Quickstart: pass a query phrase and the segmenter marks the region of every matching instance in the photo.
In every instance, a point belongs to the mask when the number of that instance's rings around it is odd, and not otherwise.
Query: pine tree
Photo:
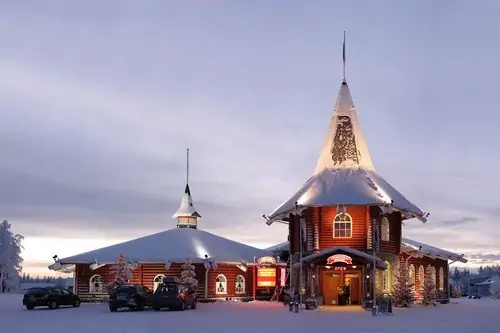
[[[19,285],[19,278],[21,273],[23,260],[21,256],[23,236],[19,234],[14,234],[11,230],[11,224],[5,219],[0,225],[0,294],[6,289],[10,289]]]
[[[125,259],[123,252],[119,254],[119,256],[112,267],[111,265],[111,271],[110,271],[115,277],[113,282],[108,287],[114,288],[115,286],[127,283],[132,277],[132,271],[130,267],[128,265]]]
[[[403,256],[400,256],[396,261],[393,277],[394,281],[392,290],[393,304],[396,307],[409,307],[414,300],[414,294],[412,289],[413,285],[410,281],[408,264]]]
[[[422,297],[421,304],[425,306],[427,306],[433,303],[436,298],[436,294],[437,294],[435,281],[433,281],[433,277],[430,264],[428,265],[425,270],[424,281],[423,280],[422,293]]]
[[[181,280],[182,284],[183,284],[189,288],[194,289],[196,289],[198,285],[198,281],[195,277],[196,275],[195,270],[195,266],[194,266],[189,258],[186,258],[185,263],[181,265],[182,270],[181,275]]]

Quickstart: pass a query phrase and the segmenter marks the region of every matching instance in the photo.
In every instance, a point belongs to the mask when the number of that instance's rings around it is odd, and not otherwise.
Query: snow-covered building
[[[288,236],[291,259],[291,284],[294,289],[301,292],[307,298],[317,298],[324,304],[337,304],[338,292],[349,286],[351,304],[362,304],[369,299],[373,299],[375,292],[375,285],[370,277],[374,272],[374,266],[380,270],[386,269],[388,259],[407,250],[413,246],[413,242],[402,242],[402,233],[403,221],[415,219],[425,223],[429,215],[412,202],[376,172],[370,153],[359,123],[357,113],[345,75],[345,38],[344,41],[343,57],[344,74],[333,112],[316,166],[311,177],[269,215],[267,221],[268,226],[276,222],[288,224],[289,230]],[[424,258],[440,258],[440,254],[447,256],[442,250],[436,251],[426,246],[429,251]]]
[[[194,206],[187,177],[184,193],[180,207],[173,217],[177,222],[176,228],[163,231],[154,234],[84,253],[56,260],[49,269],[74,273],[74,291],[83,297],[96,298],[107,296],[106,285],[115,279],[112,266],[122,252],[125,257],[128,265],[132,272],[132,283],[141,284],[153,290],[167,276],[181,276],[181,266],[187,258],[194,264],[200,299],[233,298],[246,298],[262,292],[273,293],[267,288],[257,288],[255,279],[259,268],[259,258],[267,258],[273,253],[224,238],[198,228],[198,220],[201,216]],[[275,283],[280,278],[276,274]]]

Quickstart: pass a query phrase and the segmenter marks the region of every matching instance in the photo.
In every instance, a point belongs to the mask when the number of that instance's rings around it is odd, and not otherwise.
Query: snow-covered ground
[[[498,317],[500,313],[500,301],[485,299],[477,300],[461,299],[459,304],[450,304],[426,308],[396,309],[394,316],[371,317],[371,313],[354,308],[328,308],[312,311],[303,311],[299,314],[291,313],[280,304],[263,302],[247,303],[231,302],[199,305],[198,309],[181,312],[162,311],[126,312],[110,313],[106,304],[84,304],[79,308],[61,308],[53,311],[43,308],[27,311],[21,304],[21,295],[12,295],[0,295],[0,332],[26,333],[30,332],[113,333],[162,332],[188,333],[193,332],[241,333],[272,332],[302,333],[323,331],[330,332],[341,329],[345,332],[405,332],[409,333],[434,332],[452,333],[493,332],[498,329]]]

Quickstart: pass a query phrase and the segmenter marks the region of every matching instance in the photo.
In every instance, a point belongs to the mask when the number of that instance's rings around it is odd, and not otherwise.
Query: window
[[[238,275],[236,278],[235,289],[235,293],[238,294],[245,294],[245,279],[242,275]]]
[[[387,267],[383,272],[382,270],[381,279],[381,285],[383,289],[384,292],[390,292],[391,290],[391,270],[392,268],[389,262],[387,260],[386,263]]]
[[[216,281],[216,294],[227,294],[227,280],[225,276],[221,274],[217,276]]]
[[[419,287],[422,288],[424,287],[425,271],[423,265],[419,265],[418,275],[419,283]]]
[[[334,233],[333,237],[336,238],[348,238],[352,237],[352,220],[350,215],[346,213],[340,213],[335,216],[334,221]]]
[[[165,275],[161,274],[159,274],[155,276],[153,280],[153,292],[154,290],[155,292],[159,285],[163,283],[163,279],[165,278]]]
[[[383,217],[381,221],[381,240],[384,241],[389,241],[390,239],[390,225],[389,220],[385,217]]]
[[[94,275],[90,278],[89,285],[89,293],[99,294],[104,293],[104,282],[101,276],[99,275]]]
[[[412,286],[413,291],[415,291],[415,268],[413,264],[410,264],[409,269],[409,281]]]
[[[433,266],[432,265],[430,269],[431,273],[431,278],[434,285],[435,287],[437,284],[437,279],[436,268]]]
[[[62,294],[69,295],[67,294],[71,294],[67,289],[63,289],[63,287],[61,290]]]
[[[439,270],[439,290],[442,291],[444,290],[444,271],[442,267],[440,267]]]

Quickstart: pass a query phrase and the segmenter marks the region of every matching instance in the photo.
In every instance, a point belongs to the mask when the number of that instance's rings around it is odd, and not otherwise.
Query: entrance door
[[[325,305],[333,305],[337,304],[337,289],[341,283],[342,279],[341,274],[329,271],[324,271],[322,287],[323,295],[323,300]]]
[[[360,300],[361,295],[360,274],[358,273],[345,273],[344,276],[344,284],[349,285],[350,300],[350,304],[361,304],[361,298]]]

